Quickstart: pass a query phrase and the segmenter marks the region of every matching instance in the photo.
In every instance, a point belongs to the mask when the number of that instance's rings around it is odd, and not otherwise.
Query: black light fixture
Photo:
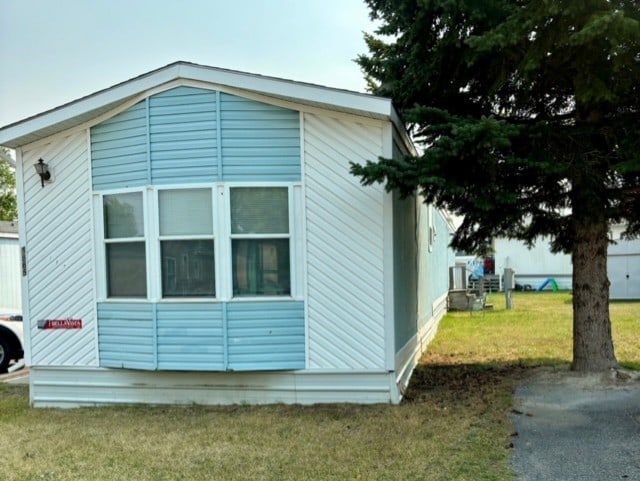
[[[45,163],[41,157],[38,162],[39,163],[34,164],[34,167],[38,175],[40,176],[41,180],[42,187],[44,187],[44,183],[45,181],[50,179],[51,178],[51,174],[49,170],[48,169],[48,164]]]

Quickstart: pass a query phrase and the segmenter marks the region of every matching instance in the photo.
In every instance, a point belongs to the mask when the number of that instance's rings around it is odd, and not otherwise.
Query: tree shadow
[[[464,404],[490,398],[498,392],[502,393],[513,394],[518,383],[534,373],[536,369],[542,366],[552,367],[559,370],[568,370],[570,366],[566,360],[546,358],[535,359],[531,358],[517,362],[496,362],[461,364],[443,364],[419,363],[414,371],[403,398],[403,403],[418,403],[428,400],[439,400],[443,403],[450,404]]]

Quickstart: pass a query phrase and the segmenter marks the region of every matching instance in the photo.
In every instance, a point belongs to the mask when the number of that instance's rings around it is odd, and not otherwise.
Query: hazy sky
[[[359,54],[367,52],[362,31],[373,32],[375,27],[370,21],[367,8],[360,0],[0,0],[0,126],[15,122],[178,60],[360,91],[364,91],[365,83],[359,68],[352,60]]]

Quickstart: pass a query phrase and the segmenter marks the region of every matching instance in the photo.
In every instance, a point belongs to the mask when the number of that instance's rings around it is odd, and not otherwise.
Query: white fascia
[[[44,131],[69,121],[76,117],[82,116],[111,104],[115,105],[153,88],[180,78],[219,84],[269,95],[289,98],[302,102],[311,102],[358,113],[365,113],[376,117],[393,118],[395,114],[390,99],[354,92],[253,74],[184,63],[177,63],[135,78],[51,110],[0,129],[0,145],[14,146],[16,140],[38,131]]]

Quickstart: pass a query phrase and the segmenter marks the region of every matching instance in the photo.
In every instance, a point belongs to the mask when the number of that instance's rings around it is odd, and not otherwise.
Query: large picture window
[[[159,223],[162,281],[162,296],[166,298],[171,297],[215,297],[215,266],[212,197],[211,189],[195,189],[161,190],[158,195],[159,213]]]
[[[144,217],[143,198],[141,192],[132,192],[104,196],[103,200],[107,289],[107,296],[112,297],[147,297],[146,266],[146,255],[144,229]]]
[[[273,296],[290,295],[291,291],[289,226],[289,202],[288,189],[284,187],[235,187],[230,189],[233,293],[234,296]]]
[[[300,255],[300,243],[294,237],[296,223],[293,214],[298,197],[295,187],[287,185],[225,185],[221,183],[214,185],[148,187],[141,191],[113,192],[96,195],[96,208],[102,207],[104,234],[102,245],[103,260],[100,267],[99,297],[112,299],[141,298],[155,302],[193,299],[222,301],[260,297],[295,297],[300,295],[300,267],[296,260]]]

